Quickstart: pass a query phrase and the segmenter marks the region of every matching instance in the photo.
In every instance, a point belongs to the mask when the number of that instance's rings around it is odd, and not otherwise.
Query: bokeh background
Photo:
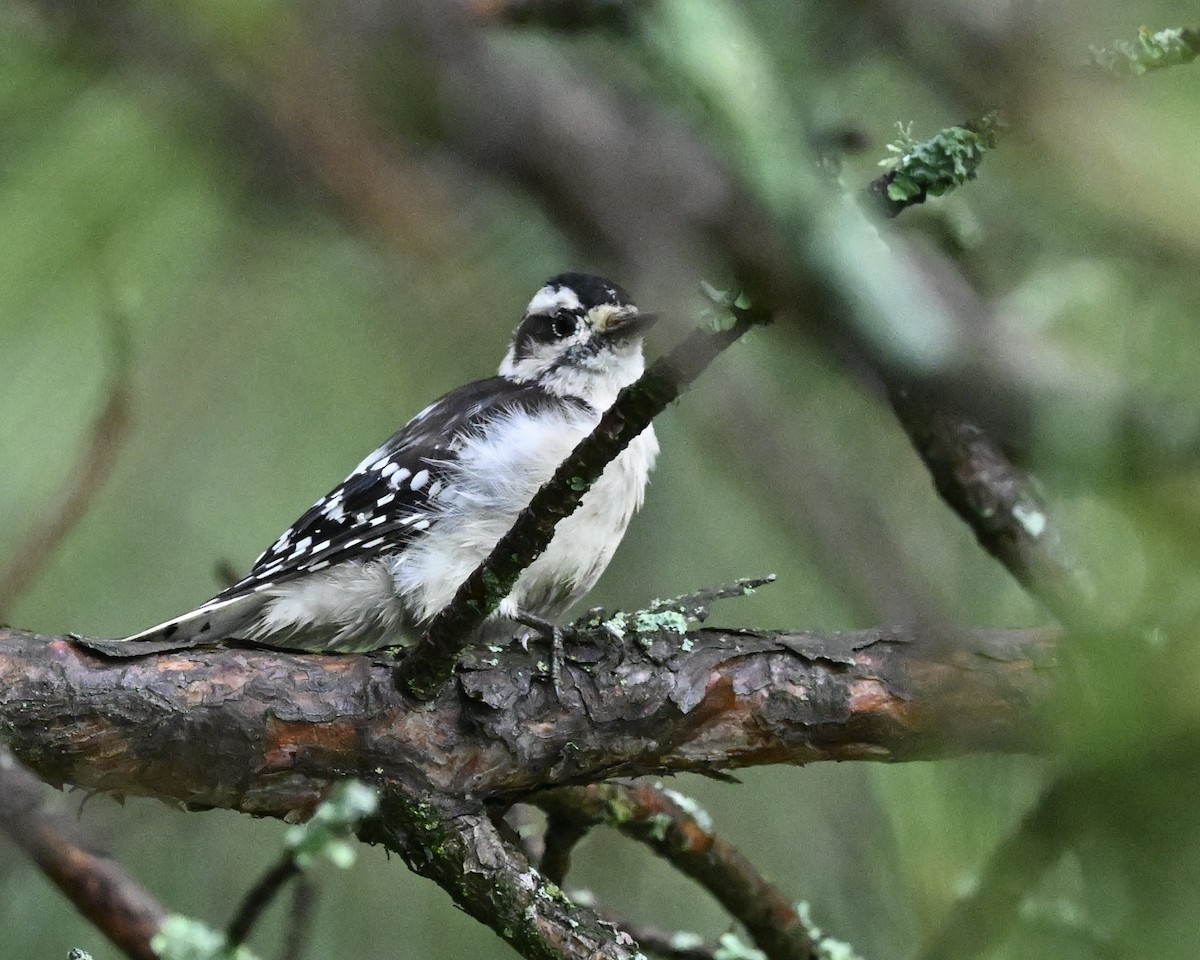
[[[1120,81],[1087,66],[1089,46],[1134,37],[1138,26],[1186,26],[1197,10],[1187,2],[700,2],[558,3],[560,14],[598,13],[602,26],[578,30],[505,18],[503,5],[356,0],[101,3],[3,0],[0,24],[0,566],[14,563],[69,485],[115,382],[129,397],[110,475],[85,498],[85,514],[0,616],[23,629],[120,636],[187,608],[219,589],[218,566],[244,568],[294,518],[408,417],[445,390],[492,372],[527,299],[546,277],[569,268],[604,273],[670,319],[651,336],[650,353],[667,348],[700,313],[699,281],[726,286],[740,269],[717,222],[751,206],[814,289],[814,298],[728,352],[658,424],[664,450],[643,510],[589,603],[626,607],[738,577],[777,572],[779,584],[719,611],[723,623],[838,629],[892,621],[1019,627],[1047,619],[943,504],[853,348],[863,340],[919,372],[944,347],[919,292],[932,288],[960,328],[1007,440],[1035,472],[1098,586],[1106,632],[1076,650],[1047,757],[973,757],[885,768],[863,764],[744,770],[737,785],[680,777],[725,833],[829,931],[868,958],[912,955],[1057,769],[1086,761],[1133,765],[1085,814],[1092,826],[1029,896],[998,957],[1194,957],[1200,947],[1196,652],[1200,310],[1200,63]],[[222,813],[182,813],[151,800],[65,795],[61,802],[172,909],[221,925],[279,848],[283,825]],[[512,951],[397,861],[368,849],[350,872],[323,871],[310,958],[507,957]],[[821,205],[865,189],[902,121],[918,136],[1000,107],[1011,124],[973,182],[880,228],[920,283],[879,282]],[[626,914],[715,936],[728,928],[718,908],[640,848],[603,831],[587,840],[570,881]],[[0,859],[0,953],[19,959],[65,957],[71,947],[116,954],[10,847]],[[831,336],[821,278],[850,313],[854,337]],[[278,915],[252,941],[266,957],[278,953]],[[1019,411],[989,385],[1009,379],[1024,402]]]

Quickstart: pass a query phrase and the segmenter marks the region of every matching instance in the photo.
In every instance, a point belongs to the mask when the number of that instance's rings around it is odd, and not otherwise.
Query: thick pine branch
[[[547,787],[625,776],[837,759],[897,760],[946,756],[977,750],[1015,751],[1034,748],[1048,679],[1038,667],[1051,659],[1057,634],[1047,631],[974,631],[948,649],[944,637],[907,629],[877,629],[840,634],[701,631],[680,635],[640,637],[623,649],[578,649],[565,668],[561,701],[532,655],[516,650],[467,656],[457,681],[429,702],[419,703],[395,689],[389,664],[358,655],[334,657],[223,649],[115,663],[81,649],[69,640],[0,629],[0,728],[19,757],[47,781],[273,816],[305,813],[337,779],[353,776],[386,788],[397,785],[417,794],[515,800]]]

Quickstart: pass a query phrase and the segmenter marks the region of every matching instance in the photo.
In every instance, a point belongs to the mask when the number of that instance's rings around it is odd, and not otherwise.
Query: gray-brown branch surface
[[[454,684],[424,703],[396,690],[389,663],[362,656],[302,655],[246,649],[215,649],[116,662],[82,649],[69,639],[0,628],[0,734],[22,760],[48,782],[281,817],[303,815],[337,779],[351,776],[412,795],[509,802],[548,787],[595,782],[612,777],[692,771],[710,773],[751,765],[839,759],[896,760],[944,756],[977,750],[1015,751],[1037,748],[1040,711],[1049,685],[1043,666],[1053,659],[1057,633],[1044,630],[970,631],[948,650],[944,638],[900,627],[833,634],[700,630],[680,635],[641,635],[620,646],[579,646],[568,651],[561,701],[536,657],[516,647],[498,653],[470,651]]]

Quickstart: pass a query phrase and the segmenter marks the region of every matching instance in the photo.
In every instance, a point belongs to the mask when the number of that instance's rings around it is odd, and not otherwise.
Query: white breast
[[[507,531],[533,495],[599,420],[598,414],[568,408],[558,412],[509,413],[483,431],[462,440],[454,473],[439,497],[439,514],[428,535],[391,561],[396,588],[414,619],[426,620],[450,601],[456,590]],[[500,612],[511,613],[514,606],[552,618],[588,591],[606,568],[634,512],[640,507],[647,478],[659,450],[652,426],[613,461],[583,499],[577,511],[559,524],[547,550],[521,576]]]

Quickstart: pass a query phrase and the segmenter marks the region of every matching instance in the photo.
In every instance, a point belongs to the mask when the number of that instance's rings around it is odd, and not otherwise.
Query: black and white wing
[[[437,525],[436,501],[453,475],[459,440],[495,417],[515,409],[531,410],[558,400],[532,384],[520,384],[498,377],[469,384],[449,393],[421,412],[363,461],[344,481],[315,503],[257,559],[248,575],[193,611],[119,641],[104,642],[103,653],[134,656],[236,637],[260,613],[273,587],[328,568],[345,560],[398,552]]]

